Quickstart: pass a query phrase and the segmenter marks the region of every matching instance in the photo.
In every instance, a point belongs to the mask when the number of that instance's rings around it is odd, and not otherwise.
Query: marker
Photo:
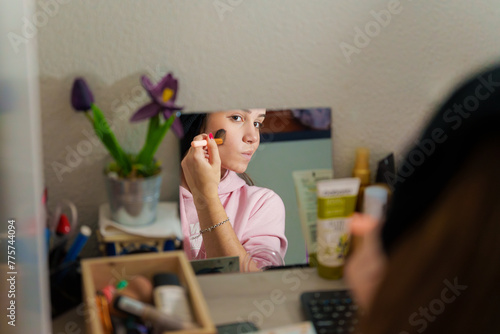
[[[153,324],[156,330],[161,330],[163,331],[170,330],[193,329],[198,327],[194,324],[182,321],[180,318],[164,313],[154,307],[131,298],[124,296],[119,296],[115,299],[114,306],[117,310],[140,317],[144,320],[149,321]]]
[[[82,249],[85,245],[88,239],[92,233],[91,229],[87,226],[86,225],[82,225],[80,229],[80,231],[74,242],[68,251],[62,263],[67,263],[76,260]]]
[[[192,147],[200,147],[207,146],[208,144],[207,140],[200,140],[196,141],[192,141],[191,144]],[[215,138],[215,141],[217,145],[222,145],[223,143],[223,139],[221,138]]]
[[[57,225],[56,232],[57,236],[61,237],[69,234],[71,230],[71,225],[68,218],[65,214],[61,214],[59,221]]]

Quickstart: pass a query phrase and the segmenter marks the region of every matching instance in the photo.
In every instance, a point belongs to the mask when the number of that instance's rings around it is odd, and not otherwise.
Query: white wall
[[[72,112],[68,101],[72,82],[75,76],[84,75],[92,87],[99,106],[108,111],[120,137],[130,147],[137,147],[143,140],[143,128],[129,125],[126,118],[147,99],[134,99],[131,94],[140,95],[139,76],[159,67],[159,76],[170,70],[181,80],[178,102],[191,112],[242,107],[296,107],[329,106],[333,113],[333,163],[336,177],[349,176],[352,167],[355,147],[365,145],[372,150],[372,168],[386,154],[394,151],[399,158],[425,120],[458,80],[499,57],[498,40],[500,8],[497,1],[401,1],[394,14],[382,26],[376,22],[372,13],[387,9],[392,2],[387,0],[343,1],[315,0],[226,0],[70,1],[40,0],[38,10],[49,14],[43,22],[41,13],[38,18],[39,57],[44,147],[44,172],[52,203],[61,198],[69,198],[79,205],[82,223],[96,224],[97,205],[105,201],[104,188],[101,181],[102,149],[94,145],[92,153],[80,162],[74,160],[75,168],[58,178],[53,169],[53,162],[66,164],[67,148],[75,149],[88,138],[81,132],[90,128],[85,118]],[[164,183],[163,199],[175,199],[177,195],[177,141],[170,132],[159,156],[171,172]],[[360,48],[347,60],[340,46],[343,42]],[[369,28],[372,37],[362,40],[356,30]],[[216,8],[222,4],[229,10],[221,14]]]

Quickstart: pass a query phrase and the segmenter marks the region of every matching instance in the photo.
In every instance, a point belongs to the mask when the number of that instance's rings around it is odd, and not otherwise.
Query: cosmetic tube
[[[369,186],[365,188],[364,197],[365,199],[363,205],[363,213],[369,215],[378,222],[384,221],[386,213],[386,209],[389,197],[389,190],[385,185],[375,185]]]
[[[350,239],[349,226],[349,221],[354,211],[358,192],[360,184],[360,178],[343,178],[345,179],[322,180],[317,183],[317,198],[318,202],[317,217],[317,249],[318,271],[319,276],[329,279],[342,279],[344,262],[349,248]]]
[[[119,296],[115,299],[114,306],[116,309],[126,313],[140,317],[142,320],[151,322],[156,331],[163,330],[165,331],[170,330],[193,329],[193,325],[188,323],[184,323],[181,319],[164,313],[149,305],[125,296]]]
[[[364,188],[370,185],[370,181],[371,173],[369,167],[369,157],[370,151],[366,148],[358,148],[356,151],[355,165],[353,169],[352,176],[360,179],[360,185],[357,197],[357,201],[355,210],[358,212],[362,212],[364,196]]]
[[[317,244],[317,196],[316,183],[321,180],[332,179],[333,177],[333,169],[316,169],[314,170],[310,170],[294,171],[292,174],[294,182],[298,207],[298,211],[301,223],[302,231],[306,244],[306,249],[308,256],[308,262],[310,266],[316,266],[317,264],[316,254]]]
[[[173,273],[160,273],[153,276],[153,296],[155,307],[162,312],[168,315],[178,318],[187,323],[193,323],[193,319],[190,305],[186,290],[180,283],[177,275]]]

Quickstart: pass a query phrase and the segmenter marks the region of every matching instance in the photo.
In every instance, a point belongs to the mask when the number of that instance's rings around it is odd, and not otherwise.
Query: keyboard
[[[341,333],[353,333],[356,325],[358,321],[356,315],[358,308],[354,302],[348,290],[331,290],[327,291],[321,291],[305,292],[301,294],[301,302],[302,308],[307,320],[312,322],[317,333],[321,334],[332,333],[330,334]]]

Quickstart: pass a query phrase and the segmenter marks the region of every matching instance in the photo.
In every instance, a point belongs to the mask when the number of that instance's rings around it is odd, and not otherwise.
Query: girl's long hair
[[[365,334],[410,333],[500,333],[500,322],[498,318],[500,305],[500,134],[485,139],[477,145],[467,161],[453,178],[437,201],[409,232],[402,236],[389,255],[386,275],[374,299],[370,313],[361,322],[360,331]]]

